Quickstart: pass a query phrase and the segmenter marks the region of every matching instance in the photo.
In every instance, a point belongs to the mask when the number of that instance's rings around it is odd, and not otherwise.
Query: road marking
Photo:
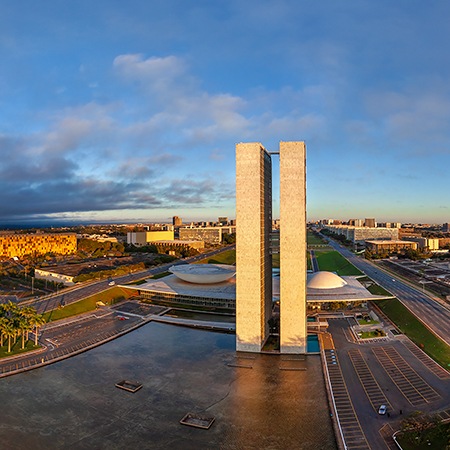
[[[415,406],[437,400],[441,397],[406,361],[397,351],[394,347],[390,346],[384,347],[373,347],[372,351],[388,375],[411,405]]]
[[[342,373],[337,355],[334,350],[324,350],[325,362],[327,369],[337,418],[347,450],[370,450],[371,448],[367,441],[353,406],[344,378]]]
[[[359,349],[354,349],[347,352],[360,381],[373,408],[377,412],[380,405],[385,404],[388,408],[388,410],[392,410],[392,406],[385,395],[378,383]]]
[[[433,373],[440,379],[450,379],[450,373],[439,365],[424,352],[415,345],[415,344],[408,340],[404,340],[406,341],[402,341],[402,344]]]

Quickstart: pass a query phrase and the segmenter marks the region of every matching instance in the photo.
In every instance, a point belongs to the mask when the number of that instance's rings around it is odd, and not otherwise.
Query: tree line
[[[5,341],[7,341],[8,349],[7,353],[11,353],[11,349],[18,339],[21,339],[21,348],[24,349],[26,343],[29,339],[29,334],[32,330],[35,336],[34,345],[38,346],[38,333],[39,327],[46,323],[43,315],[37,313],[33,307],[26,306],[22,307],[10,301],[9,302],[0,304],[0,347],[4,346]]]

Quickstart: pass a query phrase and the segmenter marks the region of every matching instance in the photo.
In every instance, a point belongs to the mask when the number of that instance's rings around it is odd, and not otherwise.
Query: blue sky
[[[350,0],[346,1],[264,0],[146,0],[10,1],[0,0],[0,223],[42,219],[92,221],[164,221],[177,214],[185,220],[214,219],[221,215],[234,216],[235,143],[259,141],[270,150],[277,150],[279,141],[304,140],[307,145],[308,218],[312,220],[328,217],[340,219],[374,217],[379,221],[440,223],[450,221],[450,193],[448,177],[450,165],[450,56],[447,49],[450,38],[450,3],[446,0],[427,2],[412,0]]]

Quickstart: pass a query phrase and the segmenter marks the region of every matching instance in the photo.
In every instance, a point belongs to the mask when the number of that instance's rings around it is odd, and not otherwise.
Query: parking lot
[[[335,348],[325,350],[325,360],[328,370],[337,413],[345,442],[348,448],[370,448],[374,449],[395,448],[391,433],[399,428],[401,420],[411,413],[418,410],[424,413],[447,410],[450,400],[450,374],[439,366],[404,337],[391,335],[387,338],[362,344],[352,339],[349,322],[345,319],[329,319],[329,328]],[[381,416],[378,412],[381,405],[386,405],[386,413]]]

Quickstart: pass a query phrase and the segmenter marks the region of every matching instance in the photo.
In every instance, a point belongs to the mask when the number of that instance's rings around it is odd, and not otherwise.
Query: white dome
[[[313,274],[308,281],[307,286],[308,288],[317,289],[331,289],[340,288],[348,284],[346,281],[337,275],[331,272],[324,271],[320,271]]]
[[[217,264],[182,264],[184,265],[173,266],[169,268],[169,271],[184,281],[197,284],[212,284],[226,281],[234,276],[236,272],[236,267],[231,265]]]

